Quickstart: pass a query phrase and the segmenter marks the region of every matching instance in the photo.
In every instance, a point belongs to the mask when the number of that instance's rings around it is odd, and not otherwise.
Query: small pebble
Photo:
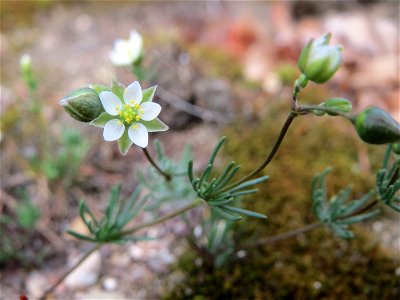
[[[106,277],[103,281],[103,288],[107,291],[112,291],[116,290],[118,284],[116,279],[111,277]]]
[[[317,281],[313,283],[313,287],[318,290],[322,287],[322,284],[318,281]]]

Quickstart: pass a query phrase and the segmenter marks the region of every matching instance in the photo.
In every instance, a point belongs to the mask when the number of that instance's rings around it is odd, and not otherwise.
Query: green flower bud
[[[400,155],[400,142],[392,144],[392,149],[393,153],[398,154],[396,155]]]
[[[341,98],[331,98],[329,99],[319,105],[329,108],[334,109],[338,111],[343,113],[347,113],[351,111],[352,107],[352,105],[347,99]],[[328,114],[332,116],[336,116],[337,114],[333,112],[327,112]]]
[[[329,45],[331,34],[326,34],[326,35],[316,40],[312,40],[303,48],[298,61],[298,66],[302,73],[305,75],[307,79],[316,83],[324,83],[330,79],[337,71],[342,61],[341,47]]]
[[[105,111],[99,97],[98,93],[94,89],[88,88],[81,88],[72,92],[62,99],[60,103],[68,114],[75,119],[82,122],[90,122],[100,116],[101,113]]]
[[[354,117],[353,122],[357,132],[361,139],[366,142],[372,144],[382,144],[400,142],[400,124],[395,120],[385,111],[376,107],[370,106],[364,110],[360,113]]]

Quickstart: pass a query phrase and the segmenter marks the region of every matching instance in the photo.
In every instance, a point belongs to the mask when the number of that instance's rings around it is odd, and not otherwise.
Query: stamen
[[[139,112],[142,116],[144,113],[144,109],[140,109]]]
[[[119,120],[117,122],[117,126],[118,125],[120,126],[124,124]]]
[[[139,121],[140,120],[140,116],[136,116],[135,120],[136,118],[136,121]]]

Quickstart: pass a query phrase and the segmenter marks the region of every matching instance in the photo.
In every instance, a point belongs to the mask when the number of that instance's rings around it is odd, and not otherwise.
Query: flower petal
[[[103,136],[106,141],[114,141],[120,139],[123,134],[125,130],[125,126],[124,125],[121,121],[117,119],[113,119],[106,123],[104,127]]]
[[[151,102],[145,102],[140,105],[140,109],[143,109],[144,112],[141,116],[140,114],[141,119],[145,120],[146,121],[150,121],[154,119],[158,116],[161,111],[161,107],[159,104]]]
[[[118,115],[118,110],[121,108],[122,104],[120,98],[111,92],[107,91],[104,91],[99,94],[99,96],[102,104],[106,112],[114,116]]]
[[[146,128],[143,124],[138,123],[134,123],[129,127],[128,131],[128,135],[132,142],[139,146],[143,148],[147,147],[148,143],[148,132]]]
[[[142,92],[141,87],[138,81],[135,81],[127,87],[124,92],[124,95],[123,95],[125,103],[129,103],[130,100],[132,100],[138,103],[139,104],[142,100]]]
[[[143,41],[143,40],[140,34],[139,35],[136,31],[132,31],[130,34],[129,43],[130,51],[132,59],[132,62],[136,61],[140,56],[142,51]]]
[[[109,57],[111,61],[114,65],[119,66],[129,65],[133,62],[133,58],[130,50],[129,49],[130,46],[128,41],[122,40],[123,39],[118,39],[114,44],[113,50],[112,51],[109,55]]]

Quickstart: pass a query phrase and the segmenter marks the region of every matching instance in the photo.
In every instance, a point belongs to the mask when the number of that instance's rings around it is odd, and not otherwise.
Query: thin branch
[[[94,247],[83,256],[82,256],[80,260],[67,270],[51,287],[47,289],[39,299],[40,300],[45,300],[47,296],[55,290],[64,280],[67,276],[71,273],[88,258],[91,254],[97,250],[99,250],[103,244],[98,244]]]
[[[245,182],[258,174],[271,162],[280,146],[292,122],[297,115],[295,112],[291,111],[286,120],[274,145],[266,159],[258,168],[254,170],[246,176],[231,184],[220,190],[222,191],[219,192],[224,192],[229,190]]]
[[[240,248],[248,248],[263,245],[267,245],[275,243],[279,241],[287,239],[312,230],[324,224],[320,221],[318,221],[313,223],[306,225],[303,227],[288,231],[274,236],[261,239],[255,241],[251,241],[243,244],[244,245],[240,245]]]
[[[170,181],[172,179],[171,175],[168,174],[164,172],[150,155],[148,151],[147,152],[147,148],[143,148],[143,151],[145,155],[148,160],[161,175],[168,181]]]
[[[181,208],[164,216],[152,221],[138,225],[123,231],[117,234],[120,236],[128,235],[145,228],[148,227],[161,223],[167,220],[183,213],[195,207],[200,205],[202,203],[200,198],[197,198],[196,200],[188,205]]]

